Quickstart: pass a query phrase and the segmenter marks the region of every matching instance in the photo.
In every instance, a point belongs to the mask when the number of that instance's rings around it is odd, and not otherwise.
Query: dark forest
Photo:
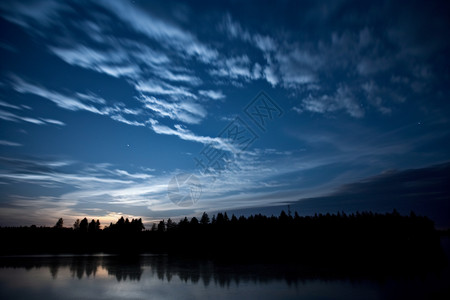
[[[219,213],[211,217],[205,212],[201,217],[185,218],[177,222],[170,219],[161,221],[146,231],[141,219],[120,218],[116,223],[112,223],[102,229],[98,220],[77,220],[71,228],[64,227],[64,219],[59,219],[54,227],[8,227],[0,228],[0,232],[3,246],[1,250],[2,255],[31,254],[93,253],[111,253],[127,255],[146,253],[163,253],[172,255],[205,258],[211,258],[234,262],[245,261],[282,262],[297,263],[317,268],[337,267],[352,272],[369,272],[390,270],[396,272],[413,269],[434,268],[443,264],[444,258],[440,245],[439,235],[430,219],[412,214],[404,217],[394,210],[392,213],[380,214],[369,212],[350,214],[343,213],[308,216],[300,216],[297,212],[293,214],[282,211],[279,216],[252,215],[248,217]]]

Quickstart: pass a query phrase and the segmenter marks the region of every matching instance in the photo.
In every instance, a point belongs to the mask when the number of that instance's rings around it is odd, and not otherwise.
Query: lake
[[[450,278],[448,267],[438,272],[431,272],[417,276],[394,276],[381,279],[340,277],[335,274],[322,276],[306,271],[297,272],[300,267],[287,264],[238,264],[222,263],[217,261],[170,257],[166,255],[144,255],[128,258],[117,256],[99,254],[86,256],[74,255],[11,257],[0,257],[0,299],[216,299],[394,299],[402,298],[415,299],[426,299],[444,292],[448,296]]]

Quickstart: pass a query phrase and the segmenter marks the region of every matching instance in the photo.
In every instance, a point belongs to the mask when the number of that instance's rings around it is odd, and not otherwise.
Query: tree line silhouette
[[[121,217],[114,225],[111,221],[110,225],[104,228],[105,231],[122,232],[139,232],[145,229],[141,218],[137,219],[132,219],[130,222],[128,218]],[[92,219],[90,223],[86,217],[80,221],[78,218],[73,225],[73,230],[79,232],[88,233],[92,233],[102,231],[100,225],[100,221]],[[64,222],[63,218],[59,218],[57,222],[53,228],[58,230],[69,229],[71,228],[64,228]],[[35,226],[30,226],[35,229]]]
[[[312,216],[302,216],[289,210],[281,212],[279,216],[253,215],[246,217],[218,213],[211,217],[205,212],[200,217],[184,218],[177,222],[171,219],[161,220],[146,231],[141,219],[130,219],[122,217],[115,223],[111,223],[102,229],[99,220],[78,219],[71,227],[64,227],[64,221],[61,217],[53,227],[0,227],[1,240],[4,241],[0,254],[48,253],[92,253],[96,252],[134,254],[150,252],[192,256],[204,258],[218,258],[222,260],[243,261],[253,260],[297,262],[310,265],[330,265],[381,268],[387,265],[425,267],[442,263],[443,254],[440,245],[439,236],[431,220],[411,213],[405,217],[396,211],[383,214],[368,212],[347,214],[343,212],[335,214],[320,214]]]

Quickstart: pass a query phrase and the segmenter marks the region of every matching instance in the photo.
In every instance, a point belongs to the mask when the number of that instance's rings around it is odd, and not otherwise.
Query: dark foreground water
[[[352,277],[328,273],[322,276],[312,270],[298,271],[299,267],[287,264],[235,264],[215,262],[208,260],[177,258],[161,255],[151,255],[129,258],[104,255],[82,256],[69,256],[48,256],[6,257],[0,258],[0,299],[215,299],[372,299],[446,299],[449,294],[450,275],[448,267],[438,272],[430,272],[418,275],[389,276],[384,278]],[[448,251],[448,238],[444,243]]]

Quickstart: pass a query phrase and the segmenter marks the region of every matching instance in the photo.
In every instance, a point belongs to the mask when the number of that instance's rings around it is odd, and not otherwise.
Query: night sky
[[[203,212],[229,211],[239,213],[263,212],[276,215],[290,203],[300,214],[358,210],[414,212],[432,217],[438,226],[450,227],[448,182],[450,166],[450,38],[449,1],[216,1],[47,1],[4,1],[0,1],[0,225],[53,225],[60,216],[68,227],[78,218],[96,218],[105,225],[121,216],[142,217],[146,224],[162,219],[199,215]],[[194,203],[175,203],[168,192],[168,183],[185,177],[192,173],[196,185],[187,184],[181,187],[191,195],[195,186]]]

